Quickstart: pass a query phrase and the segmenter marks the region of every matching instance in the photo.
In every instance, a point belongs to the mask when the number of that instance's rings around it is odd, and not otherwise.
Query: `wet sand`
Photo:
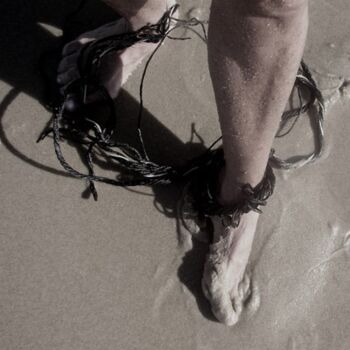
[[[350,200],[350,151],[350,98],[350,9],[347,0],[311,1],[309,35],[304,57],[320,85],[327,101],[325,128],[326,147],[322,160],[295,171],[277,171],[277,187],[260,219],[251,259],[254,291],[252,300],[236,327],[225,327],[214,320],[199,286],[207,245],[195,241],[192,246],[179,244],[179,227],[175,218],[176,203],[180,196],[181,187],[158,188],[137,188],[140,193],[97,183],[99,202],[86,198],[84,182],[65,176],[55,156],[51,138],[36,145],[35,140],[50,116],[38,101],[43,83],[33,66],[42,51],[55,44],[59,31],[38,26],[37,21],[60,27],[63,17],[74,7],[72,3],[60,7],[53,1],[36,1],[34,5],[18,6],[23,2],[7,0],[0,5],[0,20],[9,30],[1,36],[0,81],[0,190],[2,201],[0,212],[0,348],[5,350],[30,349],[36,350],[159,349],[322,350],[346,350],[350,343]],[[203,148],[198,139],[190,143],[192,122],[208,146],[219,134],[216,109],[206,62],[206,46],[197,38],[190,41],[167,41],[153,61],[146,79],[145,94],[145,124],[146,143],[155,159],[172,162],[201,152]],[[306,117],[300,119],[292,133],[274,145],[279,154],[285,156],[305,154],[312,150],[313,142],[309,121]],[[125,125],[135,122],[141,67],[127,83],[116,105]],[[191,13],[203,19],[208,17],[208,0],[196,0],[182,6],[182,16]],[[66,146],[64,155],[84,170],[74,149]],[[111,20],[113,14],[100,8],[101,18]]]

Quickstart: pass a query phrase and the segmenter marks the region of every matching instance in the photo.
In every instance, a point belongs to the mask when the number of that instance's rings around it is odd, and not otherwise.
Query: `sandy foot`
[[[228,227],[223,226],[220,218],[216,217],[213,219],[214,229],[214,242],[209,248],[209,253],[205,264],[202,282],[202,288],[206,298],[210,301],[213,313],[218,320],[227,325],[232,326],[238,322],[245,301],[249,296],[251,291],[250,286],[250,277],[246,270],[256,229],[259,214],[255,212],[251,212],[242,216],[240,224],[238,228]]]

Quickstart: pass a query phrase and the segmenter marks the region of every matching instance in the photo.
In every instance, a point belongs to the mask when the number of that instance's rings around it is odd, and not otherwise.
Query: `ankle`
[[[218,199],[220,204],[230,206],[228,205],[233,205],[243,200],[243,196],[241,187],[246,184],[250,184],[253,188],[260,182],[264,175],[255,174],[251,176],[247,173],[239,174],[235,171],[231,171],[224,166],[218,176]]]

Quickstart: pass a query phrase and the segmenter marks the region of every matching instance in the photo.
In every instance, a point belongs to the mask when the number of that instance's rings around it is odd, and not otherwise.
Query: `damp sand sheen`
[[[326,148],[323,157],[316,163],[297,170],[276,172],[277,180],[275,191],[259,220],[249,264],[252,282],[252,292],[237,324],[233,328],[216,323],[200,287],[207,244],[192,240],[184,234],[179,245],[176,222],[171,212],[166,215],[155,208],[154,199],[164,208],[171,209],[179,194],[176,188],[165,191],[149,188],[139,188],[143,194],[98,184],[100,199],[98,203],[81,198],[79,190],[84,191],[84,183],[36,167],[17,156],[8,142],[20,153],[57,171],[61,170],[52,152],[52,139],[38,146],[35,139],[48,118],[48,114],[29,93],[21,92],[7,108],[2,118],[1,154],[0,158],[2,205],[0,211],[0,255],[1,349],[157,349],[176,350],[183,349],[304,350],[348,349],[350,342],[350,285],[349,264],[350,254],[349,183],[350,145],[349,55],[350,9],[346,0],[334,0],[331,7],[324,1],[310,1],[310,29],[304,57],[326,98],[327,108],[325,119]],[[194,121],[198,132],[209,144],[218,134],[215,106],[207,70],[205,46],[198,39],[190,42],[166,42],[152,64],[146,81],[148,120],[159,137],[164,134],[180,157],[186,157],[191,125]],[[303,155],[312,151],[313,141],[308,117],[302,117],[288,137],[276,141],[274,146],[280,156]],[[126,84],[120,104],[132,105],[137,100],[140,68]],[[208,16],[209,1],[198,0],[181,6],[183,13],[191,12],[204,19]],[[0,84],[1,100],[11,92],[12,86],[5,78]],[[72,149],[67,149],[68,156],[79,164]],[[163,144],[153,137],[156,149]],[[177,71],[168,69],[169,65],[178,67]]]

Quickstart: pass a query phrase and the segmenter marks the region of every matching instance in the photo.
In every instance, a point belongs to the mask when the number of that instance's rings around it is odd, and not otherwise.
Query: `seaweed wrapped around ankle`
[[[223,205],[219,202],[217,193],[218,179],[218,174],[225,164],[223,149],[218,149],[213,155],[212,162],[196,174],[196,177],[193,181],[190,190],[193,197],[195,210],[199,213],[208,217],[216,216],[220,217],[224,226],[229,226],[238,227],[240,222],[241,216],[246,213],[253,211],[261,213],[260,207],[266,205],[268,199],[273,193],[275,185],[275,176],[271,166],[268,162],[264,176],[260,183],[253,187],[249,183],[240,185],[241,195],[241,200],[234,204],[229,206]]]

